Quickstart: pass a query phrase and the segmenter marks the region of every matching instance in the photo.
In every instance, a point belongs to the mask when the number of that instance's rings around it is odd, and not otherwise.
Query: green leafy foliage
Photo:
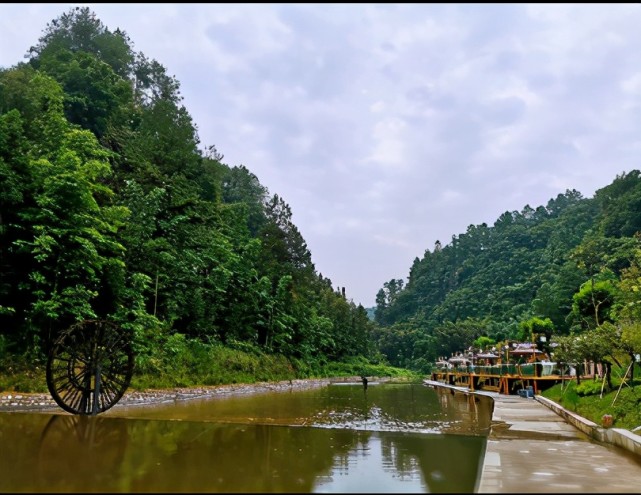
[[[519,336],[521,340],[528,342],[533,341],[536,335],[544,335],[549,339],[554,331],[554,325],[550,318],[543,319],[538,317],[532,317],[531,319],[520,321],[519,327],[521,332]]]
[[[600,394],[603,388],[603,385],[601,381],[590,380],[586,380],[577,385],[575,389],[578,396],[582,397],[590,395],[595,395]]]
[[[484,335],[481,336],[474,340],[473,344],[475,348],[483,350],[496,344],[496,341],[493,339]]]
[[[482,334],[498,342],[513,339],[531,341],[539,336],[546,335],[546,346],[552,340],[560,344],[563,336],[588,332],[593,345],[571,350],[568,343],[565,359],[573,361],[588,355],[611,364],[620,359],[619,353],[635,354],[634,321],[641,315],[636,308],[639,301],[639,269],[634,260],[639,256],[639,239],[635,236],[641,204],[635,199],[641,195],[641,176],[637,170],[616,177],[613,183],[600,190],[590,200],[570,190],[536,209],[526,205],[521,211],[504,212],[493,225],[470,225],[465,233],[453,237],[451,243],[444,245],[437,241],[432,252],[426,249],[423,259],[414,259],[406,284],[401,280],[391,281],[378,291],[375,320],[382,328],[375,333],[379,346],[391,362],[419,367],[420,357],[412,357],[412,343],[420,333],[422,342],[432,338],[425,355],[447,356],[453,352],[465,351]],[[470,321],[480,322],[477,328],[470,328]],[[607,334],[616,336],[617,346]],[[622,338],[622,328],[627,328],[626,337]],[[557,348],[559,356],[565,352]]]
[[[562,386],[556,385],[541,394],[545,397],[554,401],[601,426],[603,416],[607,414],[613,416],[613,427],[631,430],[641,426],[641,387],[639,387],[640,380],[621,385],[618,378],[614,378],[615,387],[611,390],[605,390],[601,397],[601,381],[585,381],[578,385],[574,382],[567,382]],[[591,393],[579,393],[580,390],[591,391]],[[617,368],[617,377],[621,370]]]
[[[579,395],[573,382],[565,389],[561,402],[560,400],[561,404],[568,407],[577,413],[577,408],[580,402]]]
[[[140,372],[170,384],[267,376],[251,356],[299,364],[298,373],[317,373],[336,363],[363,359],[381,366],[392,365],[426,373],[435,359],[473,346],[540,334],[557,337],[585,334],[586,340],[560,341],[559,354],[570,362],[588,357],[611,364],[639,353],[639,239],[635,237],[641,216],[641,177],[638,171],[621,175],[588,200],[572,189],[539,207],[503,213],[493,225],[472,225],[445,245],[438,242],[413,262],[407,279],[391,279],[377,293],[374,318],[316,271],[309,248],[292,218],[292,209],[280,195],[270,193],[246,166],[229,166],[213,144],[202,150],[196,127],[182,101],[179,82],[160,63],[136,52],[125,31],[107,29],[88,7],[76,7],[53,20],[30,52],[30,60],[0,72],[0,337],[6,354],[42,360],[52,337],[75,320],[109,317],[133,335]],[[229,364],[232,375],[213,362],[218,359]]]
[[[20,360],[33,355],[42,362],[53,337],[73,322],[94,317],[113,320],[133,338],[139,376],[151,383],[178,385],[295,377],[291,360],[311,365],[304,373],[320,372],[330,362],[360,357],[384,363],[370,337],[374,327],[364,308],[356,305],[315,270],[307,244],[292,219],[292,210],[282,197],[269,192],[245,166],[228,166],[213,144],[201,151],[196,127],[181,100],[178,83],[160,63],[134,51],[127,35],[119,29],[110,32],[88,7],[75,7],[48,24],[37,44],[30,49],[30,61],[0,72],[0,337],[5,354]]]

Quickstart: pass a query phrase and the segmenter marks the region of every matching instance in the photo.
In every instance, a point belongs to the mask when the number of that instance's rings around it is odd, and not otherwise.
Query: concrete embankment
[[[526,398],[489,392],[472,392],[462,387],[454,387],[437,382],[426,380],[427,385],[449,388],[465,394],[471,393],[490,397],[494,401],[491,430],[489,434],[477,492],[482,493],[641,493],[641,458],[613,442],[608,444],[609,438],[615,438],[615,429],[605,430],[542,397]],[[632,445],[641,445],[641,438],[623,429],[628,435],[621,435],[630,441]]]

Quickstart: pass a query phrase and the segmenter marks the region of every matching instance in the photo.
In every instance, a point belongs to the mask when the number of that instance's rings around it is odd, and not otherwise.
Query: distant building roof
[[[489,359],[495,359],[499,357],[499,356],[492,353],[480,353],[475,356],[476,358]]]
[[[517,346],[509,351],[511,355],[533,355],[544,354],[542,351],[538,350],[534,344],[528,343],[518,343]]]

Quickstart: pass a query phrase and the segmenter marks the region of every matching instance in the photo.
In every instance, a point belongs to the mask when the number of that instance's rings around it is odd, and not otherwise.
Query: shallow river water
[[[146,406],[116,407],[96,417],[20,412],[0,413],[0,492],[232,492],[245,493],[306,492],[327,493],[474,492],[477,487],[491,420],[491,400],[433,389],[421,384],[370,383],[366,388],[359,384],[335,384],[307,390],[276,391],[175,402]]]

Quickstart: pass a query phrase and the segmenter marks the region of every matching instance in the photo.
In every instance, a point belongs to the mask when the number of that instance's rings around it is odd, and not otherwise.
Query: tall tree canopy
[[[476,336],[486,335],[496,341],[524,338],[524,332],[531,334],[533,321],[547,321],[543,333],[550,337],[585,331],[616,322],[619,303],[631,287],[629,267],[639,249],[639,242],[635,235],[641,227],[637,220],[641,217],[641,175],[635,170],[617,176],[613,183],[597,191],[593,198],[584,198],[576,190],[569,190],[535,209],[527,205],[521,211],[505,212],[492,225],[470,225],[465,233],[453,236],[451,243],[443,247],[439,241],[432,252],[426,250],[423,258],[414,260],[405,285],[401,279],[388,282],[378,292],[375,319],[382,327],[377,333],[380,345],[385,349],[390,337],[400,329],[407,335],[418,333],[424,342],[432,342],[426,352],[431,356],[455,351],[447,342],[468,346]],[[385,352],[390,362],[422,368],[421,361],[396,350]],[[483,322],[481,327],[468,334],[470,319]],[[410,352],[412,346],[398,346]]]
[[[107,28],[88,7],[75,7],[49,23],[37,43],[29,49],[30,60],[0,72],[0,348],[41,358],[51,338],[72,322],[90,318],[110,318],[136,331],[138,349],[143,355],[148,347],[185,338],[222,345],[236,345],[239,341],[267,352],[320,361],[375,354],[370,336],[373,325],[364,309],[332,289],[331,282],[316,272],[308,246],[293,220],[291,208],[282,197],[269,192],[246,166],[228,166],[213,144],[202,148],[195,124],[182,101],[179,82],[160,63],[136,52],[126,32]]]

